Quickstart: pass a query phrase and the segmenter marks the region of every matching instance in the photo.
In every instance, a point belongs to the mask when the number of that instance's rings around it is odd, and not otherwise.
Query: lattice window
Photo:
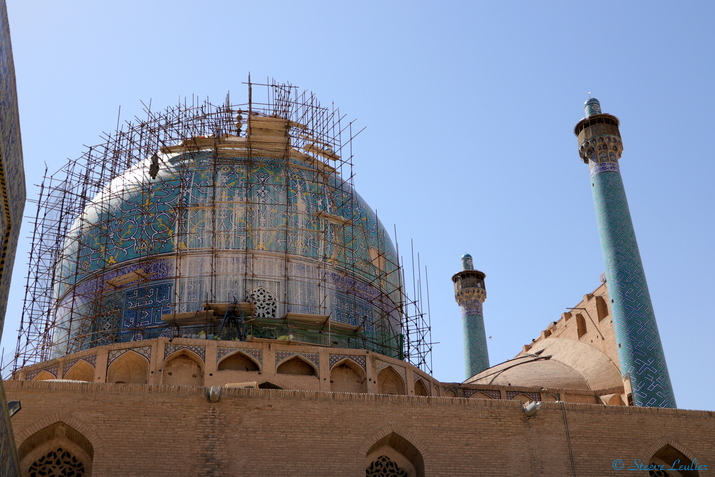
[[[85,475],[85,470],[84,463],[69,452],[60,447],[56,450],[52,451],[41,457],[31,465],[28,472],[30,477],[38,477],[42,476],[53,477],[81,477]]]
[[[407,473],[388,457],[384,455],[379,457],[368,466],[366,470],[366,477],[407,477]]]
[[[277,309],[277,304],[275,299],[264,287],[259,287],[253,291],[250,296],[250,301],[255,304],[255,316],[263,318],[275,318]]]

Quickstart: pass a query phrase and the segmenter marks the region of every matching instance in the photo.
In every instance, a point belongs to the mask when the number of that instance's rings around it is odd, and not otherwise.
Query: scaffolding
[[[412,296],[405,292],[405,267],[375,213],[364,213],[365,205],[353,189],[353,140],[354,121],[347,121],[336,107],[323,108],[312,93],[270,80],[261,85],[248,80],[248,102],[232,105],[229,95],[221,105],[193,97],[159,113],[144,104],[144,116],[124,123],[76,160],[70,160],[58,171],[44,176],[37,199],[25,296],[13,370],[96,346],[160,336],[194,337],[202,334],[219,339],[277,339],[326,346],[368,349],[403,359],[431,374],[431,333],[428,310],[424,311],[422,274],[412,252]],[[258,91],[266,95],[264,100],[253,99]],[[283,267],[279,277],[274,268]]]

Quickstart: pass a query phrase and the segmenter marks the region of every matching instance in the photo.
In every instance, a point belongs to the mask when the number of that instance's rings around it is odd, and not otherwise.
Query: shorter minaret
[[[462,270],[452,277],[455,288],[455,299],[461,308],[463,325],[465,358],[466,377],[468,378],[488,368],[489,362],[483,314],[483,303],[486,299],[486,291],[484,281],[486,275],[482,272],[474,269],[472,257],[468,254],[464,254],[462,258]]]

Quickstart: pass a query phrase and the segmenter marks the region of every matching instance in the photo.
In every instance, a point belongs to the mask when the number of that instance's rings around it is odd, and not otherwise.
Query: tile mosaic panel
[[[363,355],[357,355],[331,354],[329,358],[330,366],[331,369],[339,362],[347,358],[359,365],[366,371],[366,357]]]
[[[186,349],[191,351],[200,357],[205,361],[205,347],[196,345],[175,345],[171,344],[166,346],[164,350],[164,359],[176,352],[181,350]]]

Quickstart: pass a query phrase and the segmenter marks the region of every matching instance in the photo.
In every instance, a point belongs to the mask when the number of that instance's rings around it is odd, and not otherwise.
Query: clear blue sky
[[[476,267],[487,274],[488,297],[484,311],[492,365],[513,357],[548,324],[598,286],[603,266],[586,166],[579,160],[573,127],[582,116],[582,104],[591,91],[606,112],[619,116],[625,149],[621,167],[678,404],[682,408],[715,410],[715,375],[711,349],[715,331],[711,294],[714,264],[715,153],[711,141],[715,124],[712,82],[715,77],[715,2],[575,1],[374,2],[98,1],[7,0],[15,60],[29,198],[36,197],[45,162],[52,172],[116,126],[119,105],[125,121],[142,112],[141,99],[159,109],[193,94],[220,102],[229,90],[237,103],[246,100],[244,82],[250,72],[254,81],[271,77],[313,91],[324,104],[333,103],[366,130],[354,141],[356,187],[390,230],[396,223],[403,253],[412,239],[429,274],[434,376],[443,381],[463,380],[461,324],[450,278],[459,268],[462,253],[472,253]],[[3,340],[6,357],[14,351],[29,247],[26,238],[19,250]],[[27,237],[32,232],[27,224],[20,235]],[[35,214],[29,203],[25,215]]]

